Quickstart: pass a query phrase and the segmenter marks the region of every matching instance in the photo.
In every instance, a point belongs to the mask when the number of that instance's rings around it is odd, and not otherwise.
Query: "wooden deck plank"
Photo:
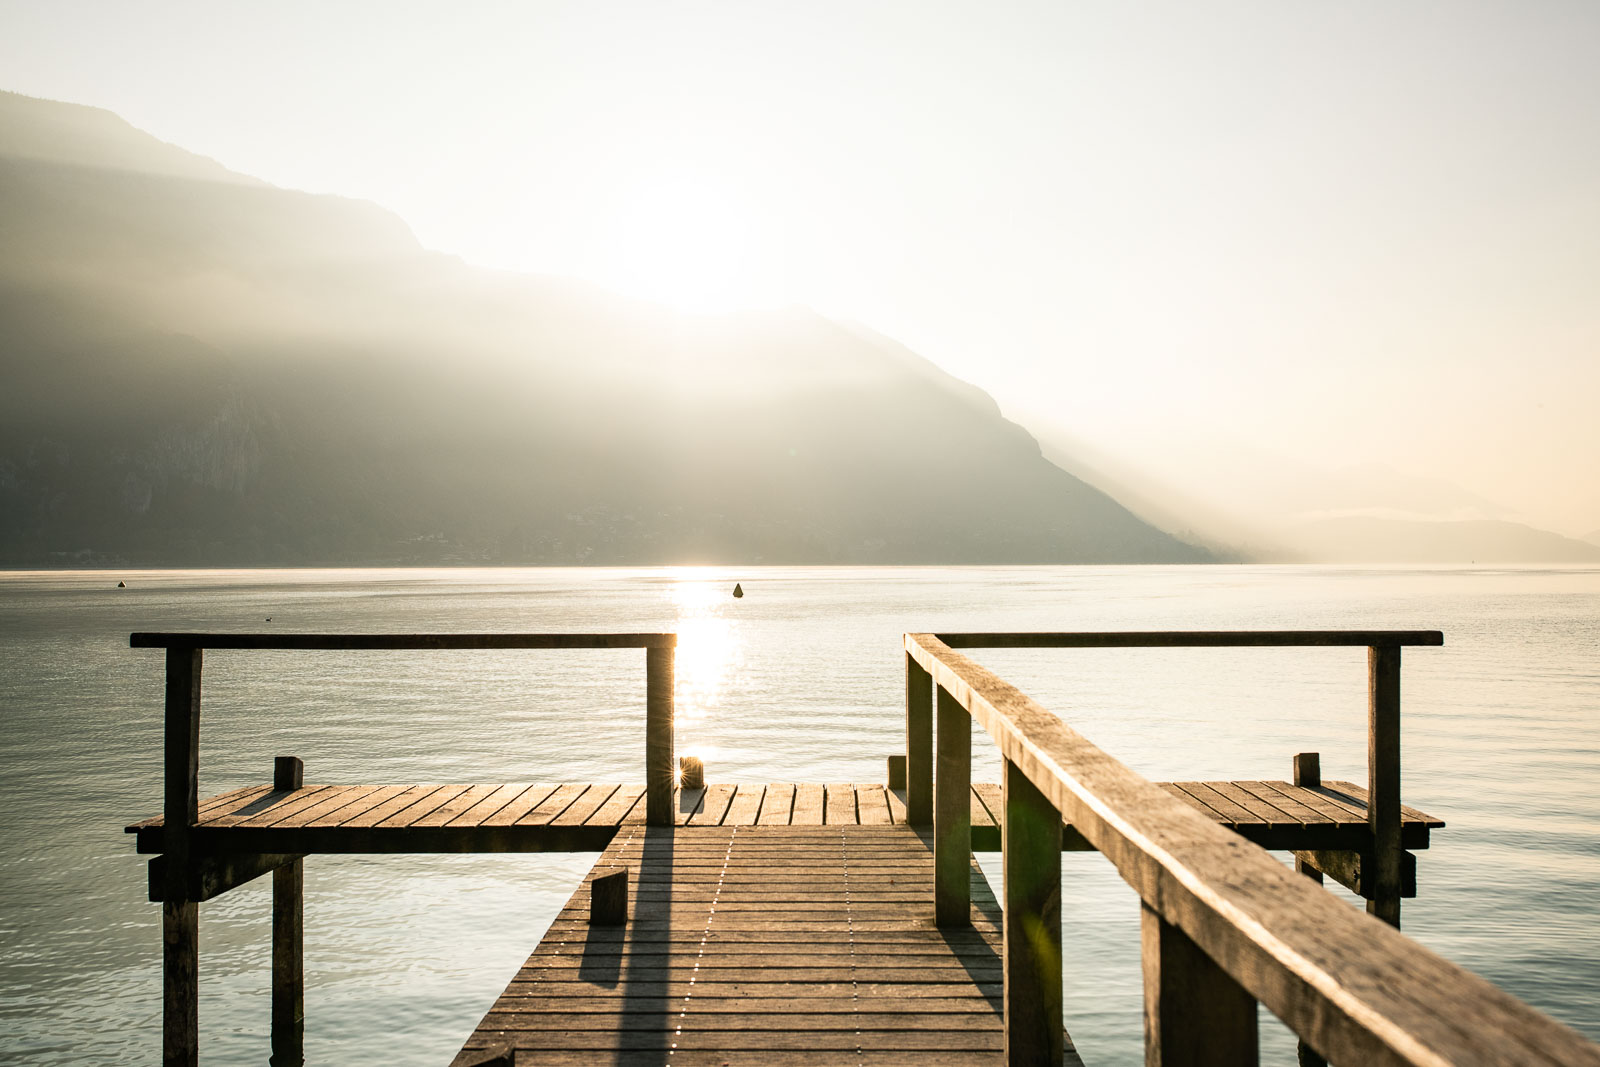
[[[560,826],[575,826],[584,825],[596,811],[605,806],[621,787],[617,785],[591,785],[582,795],[551,821],[551,825]]]
[[[513,825],[525,826],[530,825],[548,825],[586,792],[590,787],[585,784],[564,784],[558,786],[542,801],[515,819]],[[490,819],[491,824],[496,820]]]
[[[585,825],[620,825],[625,821],[638,809],[642,818],[642,810],[639,805],[646,792],[642,786],[621,785],[603,805],[592,813],[586,821]]]
[[[706,791],[705,787],[696,789],[679,789],[676,794],[677,807],[675,815],[675,824],[681,826],[687,825],[690,819],[701,810],[704,802]]]
[[[356,816],[347,819],[341,824],[340,829],[354,830],[370,828],[413,805],[427,800],[447,787],[440,785],[416,785],[407,787],[397,794],[380,804]]]
[[[223,813],[223,809],[231,805],[240,807],[259,799],[274,791],[270,784],[240,787],[202,800],[197,809],[200,820]],[[163,816],[156,815],[125,826],[126,833],[135,833],[140,830],[158,827],[163,824]]]
[[[1204,782],[1179,781],[1173,784],[1191,799],[1220,815],[1226,824],[1236,827],[1252,825],[1267,826],[1266,821],[1219,793]]]
[[[300,809],[284,817],[272,825],[293,827],[323,822],[335,825],[342,820],[343,814],[353,806],[360,805],[365,798],[379,791],[378,786],[353,786],[333,790],[317,803]]]
[[[824,824],[824,805],[825,793],[823,785],[811,783],[799,783],[794,786],[794,806],[790,816],[790,825],[820,826]]]
[[[1276,788],[1277,783],[1265,781],[1240,781],[1233,784],[1266,801],[1295,818],[1303,825],[1332,825],[1334,820],[1322,812],[1305,804],[1298,799]]]
[[[263,785],[232,790],[201,802],[199,823],[212,847],[241,852],[404,851],[413,839],[418,851],[494,851],[508,849],[588,849],[604,847],[611,831],[629,822],[643,822],[642,786],[515,784],[384,786],[314,786],[278,793]],[[1208,817],[1271,849],[1360,849],[1368,838],[1364,789],[1350,782],[1330,782],[1312,789],[1275,781],[1156,783]],[[905,820],[904,796],[879,784],[726,784],[679,793],[678,823],[708,828],[789,825],[796,832],[829,832],[836,827],[899,825]],[[1003,816],[999,786],[976,782],[971,789],[971,814],[979,850],[998,849],[998,820]],[[1407,806],[1403,810],[1402,840],[1407,848],[1427,848],[1429,828],[1443,827],[1443,821]],[[159,818],[131,824],[139,852],[160,853],[164,847]],[[1069,830],[1067,847],[1084,847]],[[216,835],[236,831],[253,836],[237,838]],[[691,864],[695,856],[686,851],[679,859]],[[494,831],[518,830],[512,839]]]
[[[736,794],[723,821],[723,825],[736,826],[754,826],[759,818],[765,798],[766,786],[758,784],[742,784],[737,787]]]
[[[375,824],[379,827],[403,827],[407,828],[420,826],[419,821],[469,790],[471,786],[449,785],[440,788],[403,809]]]
[[[855,786],[851,784],[831,783],[824,786],[824,822],[828,825],[855,825],[859,823]]]
[[[1235,782],[1211,781],[1202,784],[1236,804],[1269,826],[1277,828],[1298,827],[1304,824],[1299,819],[1288,813],[1281,807],[1242,788]]]
[[[837,1058],[853,1063],[997,1062],[1000,1050],[1001,972],[998,906],[974,863],[972,928],[940,931],[931,926],[931,857],[927,844],[905,826],[845,822],[844,787],[800,786],[800,825],[728,825],[726,816],[739,792],[733,789],[717,825],[662,828],[623,826],[596,866],[630,868],[631,912],[625,927],[589,927],[587,889],[581,886],[467,1042],[468,1050],[502,1039],[541,1062],[620,1061],[627,1055],[708,1054],[686,1062],[754,1061],[792,1054],[814,1064]],[[866,795],[884,820],[890,815],[886,792],[878,787],[850,788],[849,806],[858,819]],[[778,788],[768,785],[743,809],[759,819]],[[782,799],[769,814],[790,816]]]
[[[410,787],[398,785],[380,787],[329,815],[325,821],[338,825],[344,825],[406,791]]]
[[[1227,822],[1225,816],[1206,805],[1204,801],[1197,799],[1179,787],[1177,783],[1167,782],[1157,782],[1157,787],[1173,797],[1193,806],[1208,818],[1218,822]]]
[[[439,827],[447,825],[494,794],[499,787],[485,784],[470,786],[410,824],[417,827]]]
[[[554,784],[535,784],[490,816],[484,819],[480,825],[488,827],[507,827],[517,824],[552,796],[561,787]]]
[[[878,785],[862,785],[857,788],[857,801],[858,821],[863,825],[891,825],[893,821],[891,817],[886,796],[886,787]]]
[[[1334,780],[1323,782],[1324,789],[1331,788],[1352,799],[1362,809],[1366,809],[1369,794],[1366,788],[1351,782]],[[1402,803],[1400,807],[1403,821],[1422,822],[1433,828],[1444,828],[1445,822]]]
[[[973,783],[971,789],[975,803],[972,809],[972,826],[977,827],[1001,826],[1003,818],[1003,800],[1001,786],[997,783]]]
[[[891,819],[894,824],[905,824],[907,819],[905,790],[886,790],[886,799],[889,806]]]
[[[275,799],[257,809],[257,805],[249,805],[239,810],[236,814],[221,816],[208,821],[207,826],[271,826],[331,796],[342,794],[347,787],[322,785],[309,786],[291,792],[275,794]]]
[[[499,786],[473,806],[460,814],[447,825],[455,826],[477,826],[533,787],[530,783],[507,783]]]
[[[699,808],[688,821],[688,825],[703,825],[716,826],[721,824],[733,799],[736,786],[731,784],[715,784],[707,786]]]

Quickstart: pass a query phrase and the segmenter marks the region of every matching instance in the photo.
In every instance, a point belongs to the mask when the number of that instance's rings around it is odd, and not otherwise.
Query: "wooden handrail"
[[[941,633],[934,635],[949,648],[1079,648],[1188,647],[1407,646],[1439,646],[1444,643],[1441,631],[1357,631],[1351,630],[1253,631],[1161,631]]]
[[[677,646],[677,633],[546,633],[540,634],[500,633],[402,634],[214,633],[139,633],[130,634],[130,647],[286,650],[455,650],[621,648],[672,648]]]
[[[1350,1064],[1532,1064],[1600,1065],[1600,1046],[1405,937],[1392,927],[1357,913],[1256,846],[1208,819],[1120,763],[1012,685],[931,634],[906,634],[904,649],[947,699],[977,720],[998,745],[1010,775],[1019,775],[1111,862],[1144,902],[1147,1062],[1254,1062],[1254,1002],[1260,1001],[1327,1059]],[[1013,1047],[1008,988],[1007,1049],[1011,1062],[1045,1062]],[[1007,976],[1011,974],[1012,930],[1026,915],[1007,910]],[[1019,941],[1016,952],[1034,951]]]
[[[163,837],[163,1063],[191,1067],[198,1063],[198,900],[194,886],[194,829],[198,816],[198,765],[203,655],[205,649],[260,650],[447,650],[644,648],[646,652],[646,823],[655,826],[672,826],[675,817],[674,688],[676,633],[581,634],[326,634],[160,633],[140,632],[129,635],[131,648],[166,648]],[[295,860],[291,871],[274,873],[274,1042],[292,1050],[300,1047],[300,1026],[294,1011],[298,950],[299,865]],[[279,1033],[279,1015],[288,1020],[289,1030]]]
[[[1221,631],[997,632],[932,634],[948,648],[1130,648],[1367,647],[1369,651],[1368,780],[1368,817],[1373,839],[1372,890],[1368,898],[1368,911],[1398,928],[1400,924],[1402,880],[1400,760],[1400,654],[1403,646],[1442,646],[1443,634],[1435,630],[1235,630]],[[907,797],[908,819],[913,825],[928,825],[933,817],[931,803],[918,805],[917,798],[931,795],[932,757],[919,759],[917,747],[930,729],[928,715],[920,714],[916,689],[928,687],[923,669],[907,655]]]

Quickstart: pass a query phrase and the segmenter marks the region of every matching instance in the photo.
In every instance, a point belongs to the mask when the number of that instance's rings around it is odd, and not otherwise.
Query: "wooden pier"
[[[672,635],[275,635],[133,634],[133,645],[167,649],[167,788],[164,814],[127,827],[151,861],[150,898],[164,903],[164,1062],[198,1062],[198,904],[264,873],[273,873],[273,1059],[277,1067],[303,1062],[302,868],[312,853],[601,851],[601,858],[456,1058],[457,1067],[546,1063],[1078,1063],[1061,1011],[1060,851],[1100,850],[1143,898],[1147,1064],[1255,1064],[1257,1001],[1302,1036],[1301,1063],[1600,1063],[1600,1048],[1399,935],[1400,899],[1417,893],[1414,858],[1442,821],[1400,804],[1399,657],[1402,645],[1441,643],[1437,632],[1341,632],[905,635],[907,752],[890,758],[886,783],[678,784],[672,732]],[[200,801],[197,791],[202,649],[646,648],[645,784],[305,785],[299,759],[280,757],[272,781]],[[1370,664],[1368,785],[1322,780],[1315,753],[1295,756],[1291,781],[1146,782],[957,649],[961,647],[1364,645]],[[1003,782],[971,783],[971,718],[1001,746]],[[1325,874],[1367,899],[1372,922],[1315,886]],[[998,900],[972,856],[999,850],[1006,880]],[[1300,877],[1266,854],[1265,848],[1292,851]]]

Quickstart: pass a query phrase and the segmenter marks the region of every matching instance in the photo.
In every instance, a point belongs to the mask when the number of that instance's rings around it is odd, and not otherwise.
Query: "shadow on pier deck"
[[[999,905],[975,863],[969,869],[971,904],[968,924],[941,929],[932,923],[932,855],[927,838],[903,826],[662,827],[626,826],[604,854],[595,871],[629,870],[630,895],[627,925],[590,925],[590,886],[582,885],[467,1043],[456,1065],[501,1062],[552,1064],[927,1064],[1000,1062],[1003,1042],[1002,926]]]

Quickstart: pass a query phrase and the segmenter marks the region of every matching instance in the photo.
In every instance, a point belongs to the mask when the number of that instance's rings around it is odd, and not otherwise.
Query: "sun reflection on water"
[[[676,628],[679,638],[676,654],[676,721],[681,724],[691,724],[708,720],[717,709],[729,679],[742,660],[742,645],[735,620],[727,616],[731,601],[731,586],[721,578],[698,568],[683,568],[677,575],[672,594],[677,610]],[[705,756],[703,752],[696,750],[693,754]]]

